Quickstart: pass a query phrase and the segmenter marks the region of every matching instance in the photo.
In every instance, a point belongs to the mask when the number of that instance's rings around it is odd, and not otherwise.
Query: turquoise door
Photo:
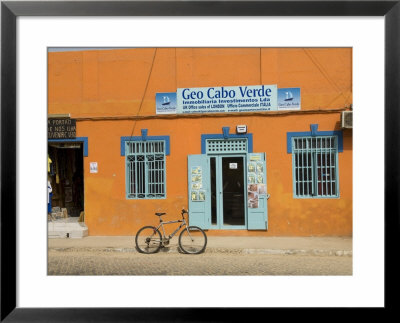
[[[247,160],[247,203],[248,211],[247,228],[250,230],[267,230],[268,226],[268,215],[267,204],[268,196],[267,192],[266,169],[266,158],[265,153],[248,153]]]
[[[246,154],[231,154],[215,155],[211,154],[193,155],[188,156],[189,223],[205,229],[233,229],[266,230],[268,226],[267,213],[267,197],[266,164],[265,153],[248,153]]]
[[[188,189],[189,197],[188,196],[189,204],[189,224],[191,225],[198,226],[203,229],[208,229],[211,224],[211,216],[210,211],[211,207],[210,186],[210,173],[209,158],[205,155],[188,155],[188,181],[189,185]]]

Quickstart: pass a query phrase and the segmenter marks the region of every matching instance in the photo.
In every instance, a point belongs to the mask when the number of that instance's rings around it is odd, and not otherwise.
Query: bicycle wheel
[[[196,226],[189,226],[181,231],[178,242],[180,247],[183,252],[190,254],[198,254],[204,251],[206,247],[207,243],[207,237],[204,231],[200,228]]]
[[[139,252],[149,254],[158,252],[161,247],[161,234],[158,229],[152,226],[146,226],[142,228],[137,232],[135,239],[136,246]]]

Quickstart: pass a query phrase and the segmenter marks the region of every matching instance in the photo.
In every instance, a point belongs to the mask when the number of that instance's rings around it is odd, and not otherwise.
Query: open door
[[[266,169],[266,158],[265,153],[248,153],[247,160],[247,197],[248,217],[247,226],[249,230],[267,230],[268,226],[268,219],[267,204],[268,196],[267,192]]]
[[[188,155],[188,180],[189,188],[188,186],[189,202],[189,224],[197,226],[203,229],[208,229],[211,225],[211,207],[210,184],[210,171],[209,158],[205,155]]]

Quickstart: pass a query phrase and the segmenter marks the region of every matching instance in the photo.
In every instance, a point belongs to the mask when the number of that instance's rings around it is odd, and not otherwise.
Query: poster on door
[[[202,181],[203,180],[202,175],[202,170],[201,166],[195,166],[191,168],[191,192],[190,196],[192,201],[205,201],[205,190],[202,190],[203,186]]]
[[[248,174],[247,178],[248,208],[259,208],[259,195],[266,195],[266,185],[264,182],[264,166],[262,162],[257,162],[254,157],[253,161],[248,162],[247,168]]]
[[[257,184],[249,184],[248,187],[248,207],[251,208],[258,208],[259,202],[258,197]]]

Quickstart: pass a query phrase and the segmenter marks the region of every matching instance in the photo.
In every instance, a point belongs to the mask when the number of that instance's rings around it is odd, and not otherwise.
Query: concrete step
[[[82,222],[78,222],[79,217],[70,217],[70,218],[54,220],[52,221],[48,221],[48,238],[82,238],[88,236],[88,229],[86,225]]]

